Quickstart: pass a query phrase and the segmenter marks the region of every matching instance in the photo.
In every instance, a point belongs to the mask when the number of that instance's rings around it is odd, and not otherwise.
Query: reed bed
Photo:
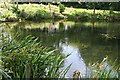
[[[37,39],[33,37],[29,36],[26,37],[26,38],[18,40],[15,40],[15,38],[13,38],[2,36],[2,48],[1,46],[2,53],[2,58],[1,56],[2,62],[2,70],[1,68],[0,73],[2,73],[3,78],[8,79],[15,79],[22,80],[26,78],[30,79],[43,78],[56,78],[60,77],[60,78],[64,77],[65,74],[70,66],[64,70],[59,70],[60,66],[61,67],[64,60],[65,56],[60,55],[58,51],[47,47],[42,46],[41,43],[37,42]]]

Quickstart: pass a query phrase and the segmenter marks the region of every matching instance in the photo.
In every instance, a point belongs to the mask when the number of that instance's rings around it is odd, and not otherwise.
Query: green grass
[[[60,13],[59,8],[59,6],[51,5],[50,4],[51,8],[51,12],[49,6],[50,5],[36,4],[20,4],[18,5],[18,9],[14,10],[16,5],[14,4],[10,4],[8,5],[9,9],[9,10],[6,8],[5,7],[1,8],[2,10],[2,20],[6,20],[6,18],[16,18],[25,20],[36,21],[40,21],[44,19],[44,20],[51,19],[62,19],[77,20],[98,20],[113,21],[119,21],[120,19],[120,12],[118,11],[112,11],[114,12],[110,14],[110,10],[95,10],[95,15],[93,15],[93,9],[90,9],[86,10],[88,9],[75,8],[65,7],[65,8],[64,12]]]

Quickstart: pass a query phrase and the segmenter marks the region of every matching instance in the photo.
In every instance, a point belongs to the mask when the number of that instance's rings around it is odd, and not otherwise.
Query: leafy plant
[[[5,71],[12,74],[12,79],[17,78],[21,80],[25,78],[32,78],[30,79],[37,78],[57,78],[61,76],[61,75],[65,75],[65,73],[63,71],[61,72],[59,69],[61,67],[65,57],[59,54],[60,53],[56,50],[53,50],[49,48],[43,46],[39,43],[37,41],[34,37],[28,36],[25,38],[21,40],[16,41],[15,38],[4,37],[4,35],[2,38],[3,44],[1,48],[2,52],[2,66]],[[63,74],[60,73],[62,73],[63,72]]]
[[[118,72],[120,65],[116,65],[117,58],[115,61],[112,65],[111,67],[108,65],[106,65],[107,61],[107,58],[104,58],[102,62],[100,63],[97,62],[92,65],[89,66],[91,72],[89,76],[91,78],[119,78],[116,76],[119,76],[119,72]]]
[[[2,74],[4,79],[5,78],[7,80],[11,80],[11,78],[6,72],[1,69],[0,70],[0,74],[1,76]],[[0,76],[0,80],[1,79],[3,78]]]
[[[64,5],[60,3],[59,5],[59,9],[60,13],[64,12],[65,8],[65,6]]]

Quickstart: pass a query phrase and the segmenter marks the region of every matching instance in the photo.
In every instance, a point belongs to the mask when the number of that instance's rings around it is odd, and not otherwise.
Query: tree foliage
[[[65,6],[64,5],[60,3],[59,6],[60,13],[64,12],[65,8]]]

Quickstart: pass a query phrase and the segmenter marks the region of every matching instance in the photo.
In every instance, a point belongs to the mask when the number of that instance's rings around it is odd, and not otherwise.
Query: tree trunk
[[[18,10],[18,0],[17,1],[17,6],[16,6]]]
[[[51,17],[52,16],[51,5],[52,4],[48,3],[50,12]]]
[[[93,12],[93,19],[95,19],[95,7],[94,5]]]
[[[93,15],[95,15],[95,5],[94,8]]]

